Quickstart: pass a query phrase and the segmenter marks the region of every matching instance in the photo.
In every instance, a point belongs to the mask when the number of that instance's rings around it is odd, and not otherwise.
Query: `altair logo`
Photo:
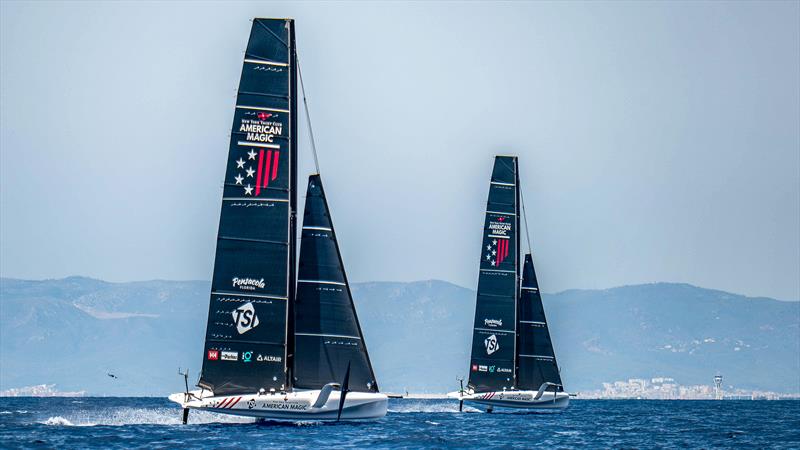
[[[500,349],[500,347],[496,337],[497,336],[493,334],[484,340],[487,355],[491,355]]]
[[[232,312],[233,317],[239,334],[243,334],[259,325],[259,320],[256,315],[254,306],[251,301],[239,307]]]

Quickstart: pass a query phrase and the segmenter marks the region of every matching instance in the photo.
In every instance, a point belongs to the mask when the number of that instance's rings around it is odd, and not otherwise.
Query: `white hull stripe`
[[[245,58],[243,62],[258,64],[270,65],[283,67],[287,67],[288,65],[287,63],[277,62],[265,60],[258,60],[249,58]]]
[[[338,335],[328,334],[305,333],[300,333],[296,332],[295,335],[304,336],[330,337],[343,338],[359,340],[361,340],[361,338],[357,336]]]
[[[525,286],[521,287],[521,289],[525,290],[538,291],[538,288],[532,287],[523,287]]]
[[[264,202],[288,202],[288,200],[286,199],[259,198],[254,197],[224,197],[222,201],[241,201]]]
[[[331,228],[323,227],[307,226],[303,226],[302,229],[314,230],[327,231],[332,231],[332,229]]]
[[[474,330],[485,331],[503,333],[513,333],[516,331],[514,330],[494,329],[486,328],[474,327]]]
[[[538,358],[552,360],[554,359],[554,357],[542,355],[528,355],[520,354],[519,357],[536,358]]]
[[[498,272],[512,273],[516,273],[515,271],[509,270],[505,270],[487,269],[480,269],[481,271]]]
[[[257,110],[268,111],[277,112],[290,113],[290,111],[285,109],[274,108],[262,107],[252,106],[240,105],[236,105],[236,108],[241,109]]]
[[[323,284],[328,284],[335,285],[346,286],[346,283],[340,282],[331,281],[315,280],[297,280],[299,284],[300,283],[304,283]]]
[[[492,181],[491,184],[495,185],[510,186],[515,186],[515,184],[514,183],[510,183],[496,182]]]
[[[487,209],[486,213],[501,215],[512,216],[516,216],[516,214],[514,213],[503,212],[495,211],[488,211]]]
[[[212,291],[211,294],[214,295],[236,296],[264,298],[280,300],[287,300],[287,297],[272,296],[255,294],[241,293],[224,292],[216,291]]]
[[[280,149],[280,146],[276,144],[269,144],[252,142],[244,141],[238,141],[237,144],[241,146],[245,146],[258,147],[274,149]]]
[[[221,199],[226,201],[231,200],[245,200],[249,202],[289,202],[284,198],[269,198],[247,197],[224,197]]]
[[[495,235],[491,235],[491,234],[487,236],[493,238],[510,239],[510,237],[509,236]]]
[[[545,322],[533,321],[520,321],[520,323],[529,324],[542,325],[546,325],[546,323]]]

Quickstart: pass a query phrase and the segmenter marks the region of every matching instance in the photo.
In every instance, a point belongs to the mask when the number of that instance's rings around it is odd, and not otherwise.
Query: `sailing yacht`
[[[184,424],[191,408],[228,414],[280,420],[359,420],[380,418],[386,414],[388,399],[378,388],[352,298],[320,174],[309,176],[301,236],[299,265],[297,261],[297,64],[294,21],[290,19],[254,19],[244,60],[237,99],[226,170],[201,374],[197,389],[189,390],[187,373],[185,391],[168,396],[182,407]]]
[[[481,256],[468,385],[447,395],[458,400],[460,410],[466,401],[484,407],[489,413],[496,407],[557,411],[565,409],[569,403],[569,394],[564,391],[543,307],[531,251],[524,255],[524,264],[520,272],[520,220],[525,220],[519,185],[518,159],[514,156],[496,156],[488,196]]]

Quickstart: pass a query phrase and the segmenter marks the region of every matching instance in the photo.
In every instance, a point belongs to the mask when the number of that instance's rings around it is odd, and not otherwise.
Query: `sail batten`
[[[248,54],[259,54],[266,60],[280,63],[275,65],[254,64],[246,58],[243,63],[228,153],[218,234],[200,385],[220,395],[289,389],[287,369],[290,352],[287,333],[293,287],[294,225],[292,219],[296,206],[296,144],[293,138],[292,112],[296,109],[296,90],[292,85],[292,72],[296,66],[293,50],[286,45],[294,42],[293,21],[281,19],[254,19],[248,43]],[[262,152],[270,151],[269,164],[264,163]]]

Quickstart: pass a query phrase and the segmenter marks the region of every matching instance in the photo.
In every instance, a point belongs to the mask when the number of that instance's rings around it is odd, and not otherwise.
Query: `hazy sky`
[[[45,278],[78,274],[118,281],[150,279],[210,279],[227,148],[243,54],[252,16],[296,18],[298,43],[326,188],[349,277],[354,281],[442,279],[475,288],[484,211],[493,154],[518,153],[540,282],[545,291],[663,281],[684,282],[751,295],[800,299],[800,2],[443,3],[291,3],[3,3],[1,10],[0,271],[4,277]],[[301,136],[301,178],[312,171],[308,140]]]

